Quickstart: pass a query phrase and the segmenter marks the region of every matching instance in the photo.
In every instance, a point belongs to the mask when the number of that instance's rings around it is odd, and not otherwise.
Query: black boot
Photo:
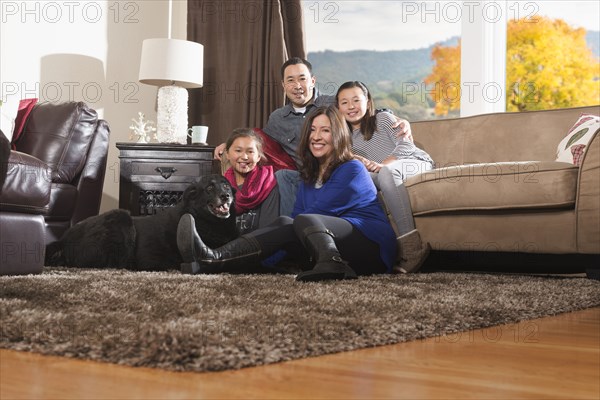
[[[260,260],[261,249],[257,240],[250,236],[242,236],[216,249],[211,249],[203,243],[195,228],[195,220],[191,214],[184,214],[179,221],[177,233],[177,243],[180,254],[184,260],[181,266],[182,273],[191,274],[205,273],[236,272],[241,270],[245,266],[256,265]]]
[[[312,270],[302,272],[295,279],[299,281],[315,281],[339,279],[357,279],[356,273],[341,256],[336,246],[333,233],[327,229],[316,226],[312,226],[304,229],[302,241],[311,255],[316,261],[316,263]]]

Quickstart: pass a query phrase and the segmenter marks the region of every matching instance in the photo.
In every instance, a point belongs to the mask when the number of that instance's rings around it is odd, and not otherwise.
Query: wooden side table
[[[214,147],[205,145],[150,143],[144,144],[120,142],[115,145],[119,149],[120,169],[119,198],[119,208],[129,210],[135,216],[155,214],[178,203],[181,199],[185,189],[200,176],[215,173],[220,173],[220,162],[213,160]]]

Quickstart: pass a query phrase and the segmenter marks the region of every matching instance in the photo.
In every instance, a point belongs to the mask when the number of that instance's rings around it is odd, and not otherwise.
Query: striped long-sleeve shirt
[[[359,128],[352,130],[352,147],[355,154],[376,162],[381,163],[390,156],[400,159],[413,159],[431,162],[433,164],[431,157],[424,151],[415,146],[413,142],[396,136],[397,129],[392,128],[396,121],[393,115],[387,112],[379,112],[376,116],[376,129],[370,140],[366,141]]]

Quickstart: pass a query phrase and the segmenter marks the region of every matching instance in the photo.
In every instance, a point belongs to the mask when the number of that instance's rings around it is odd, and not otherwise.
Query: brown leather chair
[[[58,239],[72,225],[90,216],[98,214],[101,200],[109,142],[109,127],[106,121],[98,119],[97,112],[80,102],[40,103],[34,107],[16,144],[16,150],[10,151],[5,180],[0,193],[0,274],[23,274],[40,272],[43,266],[46,245]]]

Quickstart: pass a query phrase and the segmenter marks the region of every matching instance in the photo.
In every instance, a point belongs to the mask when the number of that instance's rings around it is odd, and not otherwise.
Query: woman
[[[226,142],[225,149],[230,166],[223,174],[233,187],[238,189],[235,196],[236,223],[241,234],[249,232],[261,227],[267,226],[279,216],[279,193],[272,166],[259,165],[264,158],[262,138],[250,128],[239,128],[234,130]]]
[[[289,250],[300,248],[312,258],[313,268],[302,272],[295,278],[300,281],[317,281],[329,279],[355,279],[357,275],[390,272],[393,264],[396,252],[395,235],[377,199],[376,189],[363,165],[353,157],[347,125],[334,106],[317,108],[309,114],[303,127],[299,150],[302,166],[300,172],[302,180],[293,213],[294,218],[282,216],[271,226],[249,233],[217,249],[208,248],[196,232],[192,215],[185,215],[181,218],[178,229],[178,246],[184,261],[182,268],[203,273],[233,271],[261,261],[281,249]]]
[[[342,84],[336,94],[337,106],[347,122],[351,131],[353,150],[357,157],[368,169],[377,188],[380,189],[398,230],[400,245],[400,260],[399,271],[404,273],[417,271],[429,253],[429,245],[423,245],[418,232],[415,227],[408,195],[403,183],[409,177],[434,168],[434,162],[426,152],[416,147],[410,138],[398,136],[394,124],[395,120],[394,116],[386,112],[375,113],[374,103],[370,93],[364,83],[352,81]]]

